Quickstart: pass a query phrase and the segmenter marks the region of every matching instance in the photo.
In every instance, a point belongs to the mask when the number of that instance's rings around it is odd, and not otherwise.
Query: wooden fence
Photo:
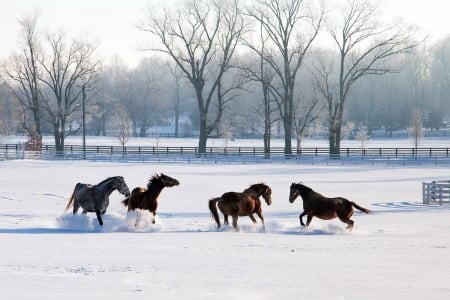
[[[426,182],[422,182],[423,200],[423,204],[433,204],[438,203],[441,205],[444,203],[450,203],[450,180],[448,181],[438,181]]]
[[[205,156],[212,155],[216,156],[221,155],[227,156],[231,155],[248,156],[285,156],[283,147],[274,147],[270,148],[270,153],[265,153],[263,147],[207,147],[205,153],[198,153],[198,147],[184,147],[170,146],[166,147],[162,146],[124,146],[86,146],[84,151],[82,145],[65,145],[63,153],[57,153],[56,149],[54,145],[42,145],[42,153],[48,153],[58,155],[88,154],[103,155],[171,155],[201,155]],[[405,147],[399,148],[387,147],[379,148],[341,148],[339,157],[387,157],[396,158],[400,157],[419,158],[450,158],[450,148],[446,147],[423,148]],[[323,147],[305,147],[297,152],[294,148],[292,156],[329,156],[329,148]],[[0,151],[24,151],[24,144],[0,144]]]
[[[435,148],[341,148],[340,155],[329,155],[329,148],[323,147],[305,147],[299,151],[293,150],[293,154],[285,155],[283,147],[272,147],[269,153],[265,153],[263,147],[207,147],[205,153],[200,153],[197,147],[153,146],[100,146],[87,145],[84,150],[82,145],[66,145],[63,151],[56,151],[55,145],[42,145],[41,151],[26,151],[24,144],[0,144],[0,160],[31,159],[54,160],[82,160],[105,161],[140,162],[162,162],[239,163],[272,163],[323,164],[369,164],[406,165],[423,165],[427,164],[440,165],[450,165],[450,148],[439,147]]]

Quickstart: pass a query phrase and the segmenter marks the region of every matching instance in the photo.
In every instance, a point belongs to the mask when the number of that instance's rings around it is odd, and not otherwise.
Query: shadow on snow
[[[150,216],[144,212],[135,212],[121,213],[113,211],[104,215],[104,225],[100,226],[94,214],[83,215],[79,214],[75,215],[68,213],[59,216],[47,226],[26,228],[0,228],[0,234],[71,234],[94,233],[124,232],[145,233],[159,232],[170,233],[216,232],[245,233],[259,233],[293,235],[335,235],[358,234],[377,233],[381,231],[373,231],[356,227],[353,232],[349,232],[342,226],[331,223],[319,223],[307,228],[298,226],[298,217],[299,211],[277,212],[267,212],[265,226],[260,223],[252,224],[248,221],[243,221],[236,230],[230,226],[224,225],[218,230],[209,213],[203,212],[188,212],[162,213],[157,216],[155,224],[152,224]],[[427,205],[417,202],[385,202],[381,203],[373,203],[372,206],[376,207],[373,214],[405,213],[414,212],[427,212],[450,211],[450,205]],[[36,216],[29,215],[0,214],[0,218],[22,218],[31,219]],[[355,211],[355,215],[360,214]]]

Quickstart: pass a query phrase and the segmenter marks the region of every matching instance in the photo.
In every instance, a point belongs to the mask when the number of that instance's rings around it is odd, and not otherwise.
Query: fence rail
[[[340,148],[340,157],[366,156],[371,157],[378,156],[383,157],[450,157],[450,148],[446,147],[424,147],[420,148],[408,147],[379,147],[374,148]],[[198,147],[172,146],[124,146],[92,146],[90,145],[85,147],[85,153],[88,154],[174,154],[180,155],[187,154],[199,154]],[[264,152],[264,147],[247,147],[207,147],[204,155],[246,155],[263,156],[268,154]],[[42,152],[48,152],[62,155],[82,153],[84,148],[80,145],[65,145],[63,153],[57,153],[55,145],[42,145]],[[304,155],[313,155],[317,156],[324,155],[329,155],[329,148],[323,147],[306,147],[298,151],[293,151],[293,156]],[[0,144],[0,150],[7,151],[24,151],[24,144]],[[272,147],[270,150],[270,155],[284,155],[284,147]]]
[[[423,204],[431,204],[438,203],[442,205],[444,203],[450,203],[450,180],[448,181],[440,181],[424,182],[422,183],[423,199]]]
[[[425,148],[390,147],[370,148],[341,148],[340,155],[336,156],[330,156],[328,147],[306,147],[289,155],[284,155],[284,147],[272,147],[269,154],[265,152],[263,147],[207,147],[205,153],[199,153],[198,147],[165,146],[161,147],[151,146],[86,146],[84,151],[82,145],[66,145],[63,152],[57,152],[55,145],[43,145],[41,151],[35,152],[25,151],[24,144],[0,144],[0,160],[15,159],[78,159],[101,160],[152,161],[202,161],[209,160],[215,162],[220,160],[230,162],[235,161],[250,162],[261,162],[292,161],[311,163],[370,163],[374,164],[380,162],[391,164],[431,163],[436,164],[450,164],[450,148],[443,147]]]

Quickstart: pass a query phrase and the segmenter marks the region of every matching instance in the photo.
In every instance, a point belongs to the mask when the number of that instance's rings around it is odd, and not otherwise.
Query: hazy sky
[[[62,28],[72,36],[77,37],[81,35],[85,35],[98,42],[99,46],[98,50],[101,56],[108,60],[116,54],[132,67],[145,55],[139,49],[143,44],[147,35],[136,29],[137,22],[143,18],[145,8],[150,4],[149,0],[0,0],[0,60],[9,56],[18,46],[18,19],[33,12],[34,8],[38,8],[40,12],[40,23],[41,29],[56,30]],[[418,25],[425,31],[437,38],[450,34],[450,18],[448,14],[450,6],[450,1],[446,0],[384,0],[384,10],[387,15],[394,17],[401,17],[407,21]]]

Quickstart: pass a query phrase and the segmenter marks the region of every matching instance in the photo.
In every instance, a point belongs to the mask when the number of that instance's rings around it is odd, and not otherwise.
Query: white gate
[[[450,180],[448,181],[433,181],[428,183],[426,182],[422,182],[423,198],[423,204],[429,204],[438,203],[442,205],[444,203],[450,203]]]

